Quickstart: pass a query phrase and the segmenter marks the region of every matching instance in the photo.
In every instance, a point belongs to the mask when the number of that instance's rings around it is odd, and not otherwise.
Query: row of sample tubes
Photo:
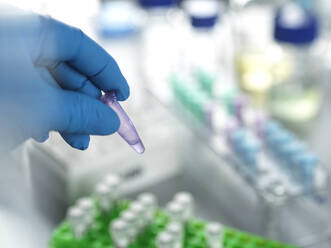
[[[171,78],[171,84],[173,92],[177,100],[187,108],[196,118],[204,123],[209,126],[211,125],[212,106],[212,102],[209,96],[205,92],[201,90],[193,84],[190,84],[190,82],[186,82],[184,78],[182,78],[178,75],[173,75]]]
[[[228,143],[231,148],[233,156],[239,160],[245,172],[254,177],[258,176],[259,169],[262,165],[260,164],[267,162],[261,158],[263,156],[268,156],[283,174],[287,176],[292,181],[302,186],[306,191],[315,189],[317,175],[316,175],[320,168],[320,161],[316,154],[310,151],[303,142],[298,139],[293,133],[286,129],[280,123],[270,120],[266,120],[258,123],[257,127],[251,129],[244,127],[237,126],[228,131],[227,136]]]
[[[157,244],[158,248],[182,248],[184,233],[184,226],[187,221],[192,217],[194,206],[194,200],[191,194],[186,192],[180,192],[175,195],[172,201],[169,202],[166,207],[166,210],[169,216],[169,222],[165,230],[157,236]]]
[[[95,200],[90,197],[85,197],[78,200],[76,204],[72,207],[68,209],[67,214],[67,219],[71,227],[76,238],[81,238],[92,226],[94,220],[95,214]],[[103,212],[109,212],[118,198],[121,181],[120,177],[114,174],[110,174],[105,176],[103,180],[97,184],[94,194],[95,194],[95,199],[99,202],[100,208]]]
[[[113,221],[110,225],[109,231],[114,241],[117,248],[126,248],[148,224],[150,224],[154,216],[155,209],[157,208],[157,201],[156,197],[152,194],[148,193],[144,193],[139,195],[136,201],[133,202],[128,209],[122,212],[119,218]]]
[[[272,121],[267,121],[262,127],[261,133],[263,141],[268,151],[278,163],[277,163],[282,170],[286,171],[289,176],[294,180],[302,184],[306,188],[311,190],[314,186],[315,174],[317,170],[320,163],[318,156],[310,151],[303,142],[302,142],[292,133],[287,130],[280,124],[276,122]]]
[[[67,214],[67,219],[71,226],[74,234],[77,239],[81,238],[91,227],[93,223],[94,217],[94,201],[90,198],[86,197],[79,200],[78,200],[76,204],[68,209]]]
[[[191,76],[185,77],[185,75],[175,74],[170,77],[170,81],[174,97],[178,103],[179,102],[200,121],[210,129],[215,132],[224,131],[229,120],[237,121],[240,126],[251,125],[258,117],[265,115],[260,111],[255,110],[249,105],[250,101],[247,96],[240,94],[236,88],[230,84],[225,84],[216,91],[218,92],[213,95],[210,90],[211,85],[210,81],[215,80],[202,73],[191,74]]]

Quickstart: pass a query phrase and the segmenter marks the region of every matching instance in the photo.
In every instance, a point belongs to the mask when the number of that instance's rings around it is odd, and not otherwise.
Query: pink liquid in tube
[[[130,119],[126,113],[118,102],[114,91],[110,91],[101,96],[100,100],[114,110],[118,116],[120,120],[120,126],[117,132],[138,154],[140,154],[144,153],[145,149],[145,148],[137,132],[135,127]]]

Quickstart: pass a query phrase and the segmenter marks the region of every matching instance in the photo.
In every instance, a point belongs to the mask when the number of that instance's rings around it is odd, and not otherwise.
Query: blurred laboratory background
[[[121,196],[132,199],[142,192],[152,192],[157,198],[160,206],[164,206],[176,192],[186,191],[194,196],[195,215],[208,221],[216,221],[224,225],[298,247],[331,248],[331,187],[329,179],[331,164],[331,0],[323,0],[101,0],[9,0],[9,4],[50,16],[81,29],[105,48],[117,61],[131,88],[131,97],[121,104],[135,124],[147,150],[143,155],[136,154],[117,134],[105,137],[92,137],[89,149],[85,151],[74,150],[65,143],[57,133],[52,133],[50,139],[42,144],[30,140],[0,161],[0,234],[2,247],[47,247],[53,231],[66,217],[68,207],[74,204],[79,198],[93,194],[95,187],[106,174],[115,173],[121,176]]]

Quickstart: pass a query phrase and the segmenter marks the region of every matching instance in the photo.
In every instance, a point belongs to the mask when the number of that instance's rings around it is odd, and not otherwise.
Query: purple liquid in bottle
[[[137,132],[135,127],[126,113],[118,102],[114,91],[110,91],[101,96],[100,100],[114,110],[118,116],[120,120],[120,126],[117,132],[136,152],[140,154],[144,153],[145,149],[145,148]]]

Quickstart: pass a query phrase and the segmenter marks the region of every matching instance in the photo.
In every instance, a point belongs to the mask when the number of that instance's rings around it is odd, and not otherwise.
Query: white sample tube
[[[185,211],[184,207],[180,204],[174,201],[171,202],[167,204],[166,210],[168,211],[170,218],[172,222],[177,222],[181,224],[183,224],[185,221]]]
[[[221,248],[222,246],[222,225],[218,223],[214,222],[212,222],[208,224],[206,229],[207,233],[207,237],[208,247],[211,248]]]
[[[194,200],[193,195],[187,192],[180,192],[175,195],[174,200],[175,202],[180,204],[184,207],[185,211],[185,219],[186,221],[190,219],[192,217],[194,209]]]
[[[130,241],[129,232],[129,226],[127,222],[126,222],[122,219],[117,219],[111,223],[110,230],[110,234],[115,243],[116,247],[117,248],[126,248],[128,245]]]
[[[120,193],[120,188],[121,180],[120,176],[119,176],[115,174],[109,174],[104,177],[103,182],[105,184],[109,187],[112,193],[111,198],[112,201],[118,200]]]
[[[176,244],[176,241],[174,237],[170,233],[166,232],[163,232],[159,234],[157,238],[157,248],[175,248]]]
[[[146,216],[145,214],[146,222],[147,223],[149,223],[153,219],[155,210],[157,206],[157,200],[155,196],[155,195],[148,193],[144,193],[138,196],[138,200],[143,206],[146,210]]]
[[[139,201],[134,201],[130,206],[130,210],[136,215],[137,219],[137,226],[140,231],[146,224],[147,224],[145,220],[146,220],[145,218],[146,214],[146,210],[143,206]]]
[[[68,209],[67,214],[67,219],[69,223],[76,238],[80,239],[84,234],[87,228],[86,225],[84,218],[84,210],[78,207],[72,207]]]
[[[168,225],[166,229],[166,232],[170,234],[174,237],[175,241],[175,248],[182,248],[183,236],[183,225],[177,222],[172,222],[169,224]]]
[[[110,211],[112,204],[112,202],[110,198],[111,193],[109,188],[106,184],[102,183],[98,183],[95,189],[95,194],[99,201],[100,207],[103,212],[107,212]]]
[[[95,213],[94,205],[94,201],[90,198],[89,197],[85,197],[78,200],[76,205],[81,208],[84,212],[86,224],[87,226],[91,226],[93,224]]]
[[[130,210],[125,210],[121,215],[121,219],[123,219],[128,225],[128,230],[129,236],[131,240],[134,239],[138,232],[138,219],[136,215]]]

